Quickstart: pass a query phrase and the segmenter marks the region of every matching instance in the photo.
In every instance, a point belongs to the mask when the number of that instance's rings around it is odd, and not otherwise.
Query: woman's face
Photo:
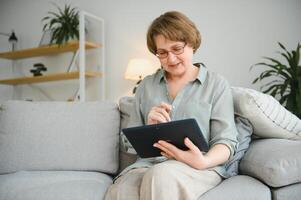
[[[162,66],[165,71],[171,76],[180,76],[184,75],[188,68],[192,66],[193,49],[189,45],[184,43],[185,42],[177,41],[172,41],[168,39],[161,35],[159,35],[154,38],[157,49],[157,56],[158,56]],[[166,56],[165,58],[166,54],[167,52],[167,58]]]

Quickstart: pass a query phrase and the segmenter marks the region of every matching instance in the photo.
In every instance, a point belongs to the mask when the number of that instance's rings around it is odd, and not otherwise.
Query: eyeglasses
[[[175,55],[179,55],[183,53],[184,51],[184,49],[186,45],[186,44],[185,42],[184,46],[177,46],[173,47],[170,51],[164,50],[157,50],[156,54],[155,54],[159,59],[163,59],[168,57],[169,53],[170,52],[174,54]]]

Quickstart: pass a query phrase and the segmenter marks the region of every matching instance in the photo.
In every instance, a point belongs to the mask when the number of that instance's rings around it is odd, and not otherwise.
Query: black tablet
[[[122,129],[123,132],[133,147],[141,158],[144,158],[161,156],[159,148],[152,147],[154,146],[152,145],[160,140],[164,140],[174,145],[183,150],[187,150],[185,143],[184,145],[184,140],[187,136],[201,151],[206,152],[210,149],[195,119],[183,119],[185,120],[180,120],[157,124],[151,125],[147,125]]]

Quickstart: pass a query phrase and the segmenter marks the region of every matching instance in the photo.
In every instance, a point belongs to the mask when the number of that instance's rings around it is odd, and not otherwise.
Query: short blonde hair
[[[154,20],[148,29],[147,36],[147,46],[151,53],[156,54],[157,48],[154,40],[157,35],[163,35],[167,39],[174,41],[180,41],[184,42],[193,48],[194,52],[198,49],[201,43],[201,36],[199,31],[194,24],[188,17],[181,13],[177,11],[171,11],[165,13]]]

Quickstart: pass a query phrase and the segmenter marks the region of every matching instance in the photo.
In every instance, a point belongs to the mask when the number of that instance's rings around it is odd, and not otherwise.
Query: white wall
[[[248,87],[258,89],[259,85],[250,84],[259,72],[255,70],[249,73],[249,66],[260,61],[262,56],[276,56],[275,52],[278,50],[277,41],[281,42],[291,49],[296,47],[297,43],[301,41],[301,28],[300,24],[301,16],[301,0],[255,0],[251,1],[241,0],[229,0],[225,1],[213,0],[192,0],[188,1],[176,0],[167,0],[163,1],[157,0],[125,0],[121,1],[113,0],[71,0],[69,1],[55,1],[60,5],[69,2],[82,9],[104,18],[106,23],[106,53],[106,65],[107,99],[118,101],[119,97],[130,94],[135,83],[124,79],[123,76],[129,59],[136,57],[149,59],[155,65],[159,66],[157,59],[147,51],[145,36],[147,28],[153,19],[165,11],[178,10],[183,12],[194,21],[200,30],[203,38],[202,45],[195,57],[195,61],[204,62],[210,70],[218,72],[227,78],[233,86]],[[0,0],[0,32],[7,32],[14,28],[20,40],[18,48],[26,48],[36,46],[40,40],[42,25],[41,20],[52,7],[51,1],[29,0]],[[45,100],[47,98],[28,86],[0,86],[0,101],[13,98],[28,98]],[[63,100],[70,96],[69,89],[74,90],[74,82],[63,82],[37,84],[33,85],[42,89],[54,99]],[[0,59],[0,79],[11,77],[13,72],[9,66],[11,62]],[[0,50],[7,50],[8,46],[6,38],[0,36]],[[29,73],[26,67],[15,67],[15,74]],[[20,63],[29,66],[34,62],[25,60]],[[67,62],[65,56],[58,56],[63,62]],[[50,59],[40,58],[45,62],[55,62]],[[99,93],[91,88],[89,92]],[[56,70],[63,66],[59,66],[51,70]]]

